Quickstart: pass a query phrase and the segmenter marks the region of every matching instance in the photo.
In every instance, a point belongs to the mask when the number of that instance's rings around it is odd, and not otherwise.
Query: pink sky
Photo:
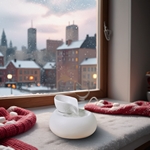
[[[85,35],[88,34],[92,37],[96,32],[96,9],[97,8],[93,7],[86,9],[77,9],[70,11],[56,14],[50,8],[40,4],[34,3],[27,3],[27,1],[33,1],[31,0],[7,0],[3,1],[0,1],[0,33],[1,35],[3,29],[4,29],[6,34],[8,45],[11,39],[13,46],[18,46],[18,49],[21,49],[21,46],[27,46],[27,29],[31,27],[31,20],[33,20],[33,25],[37,30],[37,49],[41,49],[46,47],[46,40],[49,39],[59,40],[63,39],[65,42],[65,29],[68,24],[73,24],[74,20],[74,24],[78,25],[79,29],[79,39],[83,39],[87,36]],[[63,1],[57,0],[48,0],[46,1],[50,3],[49,6],[53,4],[56,8],[63,7],[62,2]],[[68,0],[66,4],[71,2],[72,1]],[[86,0],[89,1],[91,0]]]

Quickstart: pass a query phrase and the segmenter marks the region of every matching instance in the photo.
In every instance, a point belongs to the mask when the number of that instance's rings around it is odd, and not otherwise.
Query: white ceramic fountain
[[[95,131],[97,127],[97,122],[95,116],[90,112],[86,110],[82,109],[79,108],[77,99],[69,96],[61,95],[57,95],[54,97],[54,101],[56,108],[56,109],[52,114],[50,117],[49,126],[52,132],[56,135],[63,138],[70,139],[79,139],[87,137],[93,134]]]

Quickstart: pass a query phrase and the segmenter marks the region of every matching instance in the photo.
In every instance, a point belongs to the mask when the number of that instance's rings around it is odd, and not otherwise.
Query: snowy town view
[[[31,1],[23,0],[14,0],[13,2],[10,0],[0,1],[0,14],[4,16],[0,18],[0,30],[1,34],[0,41],[0,96],[24,95],[31,94],[36,94],[58,92],[79,90],[92,89],[96,88],[97,71],[96,48],[96,0],[87,0],[79,1],[81,0],[71,1],[59,1],[49,0],[45,1],[37,0],[38,1],[30,0]],[[19,10],[14,9],[17,4]],[[42,10],[38,12],[33,10]]]

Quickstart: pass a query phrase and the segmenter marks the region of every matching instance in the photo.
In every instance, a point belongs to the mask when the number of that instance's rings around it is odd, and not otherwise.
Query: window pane
[[[78,0],[74,1],[70,0],[35,0],[7,0],[3,1],[0,1],[0,23],[1,21],[0,30],[1,37],[0,46],[0,72],[5,73],[0,75],[0,95],[9,95],[10,89],[7,85],[14,84],[16,89],[13,89],[13,94],[15,95],[43,93],[48,93],[79,90],[96,89],[96,84],[97,76],[92,76],[98,72],[96,72],[97,62],[96,56],[97,56],[96,44],[97,26],[97,0]],[[6,77],[9,73],[13,76],[10,78]],[[2,87],[6,91],[5,93],[1,91]]]

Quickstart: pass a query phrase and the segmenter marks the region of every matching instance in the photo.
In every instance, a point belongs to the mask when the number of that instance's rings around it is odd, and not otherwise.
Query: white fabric
[[[0,146],[0,150],[16,150],[14,149],[13,148],[1,145]]]
[[[60,138],[53,134],[50,130],[48,125],[51,113],[47,112],[48,113],[37,114],[37,122],[35,126],[30,130],[27,132],[17,136],[15,137],[18,139],[32,145],[36,147],[40,150],[94,150],[119,150],[125,146],[149,134],[150,134],[150,119],[149,117],[137,116],[129,116],[113,115],[95,114],[98,124],[98,125],[97,129],[93,135],[87,138],[78,140],[69,140]]]

